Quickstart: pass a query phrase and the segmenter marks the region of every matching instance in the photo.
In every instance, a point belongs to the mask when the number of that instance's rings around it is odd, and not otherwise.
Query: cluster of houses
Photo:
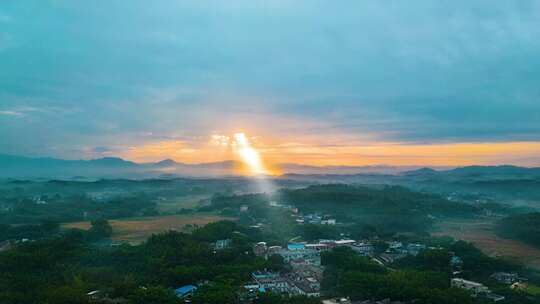
[[[309,264],[320,265],[320,252],[330,250],[336,247],[346,246],[351,248],[360,254],[370,255],[374,251],[374,247],[369,243],[356,242],[358,241],[347,239],[341,240],[321,240],[317,243],[289,243],[285,248],[281,246],[269,246],[264,242],[260,242],[254,245],[253,250],[254,254],[258,256],[267,257],[276,254],[282,256],[287,263],[296,262],[300,261],[303,264]]]
[[[322,304],[407,304],[411,302],[396,301],[393,301],[389,299],[377,300],[371,300],[351,301],[350,299],[346,298],[337,298],[335,299],[330,299],[324,300],[323,299]]]
[[[285,274],[275,273],[277,272],[263,271],[253,272],[251,275],[251,281],[244,285],[245,293],[243,297],[247,302],[257,297],[259,293],[273,292],[276,293],[292,295],[302,295],[310,297],[316,297],[320,296],[320,281],[322,278],[322,272],[315,268],[309,269],[309,267],[303,270],[296,269],[289,273]]]
[[[94,290],[85,294],[88,298],[89,303],[98,304],[122,304],[131,303],[127,299],[123,298],[111,298],[107,292],[102,290]],[[191,298],[198,287],[194,285],[185,285],[174,290],[175,295],[180,299],[181,299],[186,303],[191,303]],[[145,289],[147,288],[141,285],[140,289]]]
[[[464,289],[470,292],[472,297],[480,297],[488,299],[497,302],[505,300],[505,297],[494,293],[486,286],[481,283],[467,280],[460,278],[451,278],[451,286],[457,288]]]
[[[35,240],[27,238],[20,238],[22,239],[12,240],[5,240],[0,242],[0,252],[9,250],[9,249],[13,248],[13,246],[18,244],[31,242],[35,241]]]
[[[360,255],[370,257],[380,264],[389,264],[408,255],[416,256],[422,251],[428,249],[438,249],[434,247],[428,247],[423,244],[415,243],[403,244],[402,242],[394,241],[387,242],[388,248],[382,253],[376,255],[375,246],[369,241],[358,241],[350,239],[344,239],[340,240],[321,240],[317,243],[312,244],[304,243],[294,243],[288,244],[286,248],[279,246],[269,246],[264,242],[260,242],[255,245],[253,249],[255,255],[266,257],[275,254],[281,255],[287,263],[296,263],[320,265],[320,252],[337,247],[344,246],[351,248],[355,252]],[[456,263],[461,263],[459,257],[456,257],[452,260]]]
[[[381,254],[374,259],[384,264],[389,264],[395,261],[405,257],[408,255],[416,256],[422,251],[427,249],[438,249],[430,246],[429,248],[424,244],[414,243],[404,244],[398,241],[387,241],[388,248]]]
[[[254,245],[253,250],[256,255],[266,257],[277,254],[283,257],[284,261],[291,266],[292,272],[285,274],[274,273],[265,271],[252,274],[252,280],[244,286],[248,295],[254,297],[259,293],[270,291],[285,294],[296,295],[319,296],[323,270],[320,259],[320,252],[341,246],[347,246],[360,255],[367,256],[382,264],[386,264],[409,255],[416,256],[422,251],[428,249],[438,249],[423,244],[415,243],[403,244],[402,242],[392,241],[387,242],[388,247],[383,253],[375,255],[375,246],[368,241],[342,240],[321,240],[316,244],[300,243],[290,243],[284,248],[280,246],[269,246],[264,242],[260,242]],[[502,301],[506,298],[496,294],[483,284],[459,278],[451,278],[451,286],[468,290],[473,297],[479,297],[497,302]],[[514,273],[497,272],[491,277],[501,283],[507,284],[514,288],[522,287],[523,279]],[[387,300],[352,302],[348,299],[336,299],[324,300],[323,303],[330,304],[385,304],[404,303]],[[460,257],[453,255],[450,261],[451,266],[456,270],[460,269],[463,262]]]
[[[321,252],[338,247],[348,247],[358,254],[369,257],[383,265],[409,255],[416,256],[422,251],[428,249],[438,249],[417,243],[410,243],[406,244],[396,241],[388,241],[386,250],[382,253],[376,254],[375,246],[370,241],[357,241],[348,239],[340,240],[321,240],[316,243],[289,243],[285,246],[270,246],[265,242],[256,243],[253,247],[253,251],[256,256],[267,258],[273,255],[278,255],[282,257],[284,262],[289,265],[288,271],[283,273],[264,270],[253,272],[249,281],[243,285],[243,291],[239,294],[241,303],[252,303],[260,294],[269,292],[294,296],[299,295],[311,297],[319,297],[324,268],[321,264]],[[504,301],[505,297],[494,293],[484,284],[457,277],[460,273],[463,262],[458,256],[452,255],[450,264],[455,271],[450,283],[452,287],[464,289],[470,292],[472,297],[485,299],[497,302]],[[508,285],[513,289],[520,288],[526,288],[526,279],[522,278],[516,273],[496,272],[490,277],[495,281]],[[348,298],[324,299],[322,304],[408,304],[408,302],[386,300],[374,300],[352,301]],[[192,284],[175,289],[175,294],[189,304],[191,297],[198,287]],[[214,250],[222,250],[232,246],[232,239],[223,239],[211,244]],[[90,299],[101,299],[105,298],[97,290],[88,294]],[[106,302],[120,304],[123,302]],[[92,301],[96,303],[102,302]]]
[[[405,245],[400,242],[389,242],[387,251],[381,255],[375,257],[375,247],[370,241],[359,241],[348,239],[340,240],[321,240],[316,243],[289,243],[286,247],[278,246],[268,246],[266,242],[259,242],[253,246],[253,251],[255,255],[267,258],[273,255],[280,255],[283,259],[290,266],[291,272],[284,274],[276,273],[265,271],[256,272],[252,274],[251,281],[244,285],[247,300],[256,297],[258,293],[271,291],[277,293],[292,295],[320,296],[320,285],[324,268],[321,265],[321,252],[344,246],[350,248],[359,255],[367,256],[378,260],[379,263],[389,262],[394,259],[396,254],[403,257],[407,255],[416,255],[422,250],[426,249],[425,245],[412,243]]]
[[[297,243],[289,243],[285,248],[281,246],[269,246],[264,242],[260,242],[254,245],[253,250],[255,255],[264,257],[268,257],[272,255],[279,255],[283,258],[284,262],[291,266],[292,271],[285,274],[273,273],[265,271],[252,274],[252,280],[244,286],[248,297],[254,297],[257,293],[270,291],[284,294],[295,295],[316,296],[320,296],[320,283],[322,280],[323,268],[321,264],[320,252],[326,250],[333,248],[332,244],[322,243],[313,244]]]
[[[506,272],[497,272],[493,274],[492,273],[491,278],[502,284],[511,285],[513,285],[517,283],[524,283],[528,280],[527,279],[519,276],[516,272],[510,272],[512,273]]]
[[[231,247],[232,243],[232,240],[230,239],[221,239],[223,240],[218,240],[210,245],[215,249],[213,250],[223,250],[228,248]]]
[[[5,251],[11,249],[12,245],[10,241],[8,240],[0,242],[0,252]]]
[[[496,302],[504,301],[506,297],[493,293],[488,287],[481,283],[464,279],[462,278],[456,277],[451,279],[451,286],[467,290],[470,292],[472,297],[487,299]],[[527,279],[521,277],[515,272],[510,273],[508,272],[496,272],[489,277],[498,283],[507,285],[512,289],[518,290],[527,289]],[[454,270],[454,275],[459,275],[461,272],[462,261],[459,257],[454,255],[451,259],[450,263]]]
[[[272,207],[283,209],[291,211],[292,215],[296,220],[297,224],[305,224],[328,225],[336,225],[336,219],[329,215],[325,215],[318,213],[307,214],[303,215],[300,213],[298,208],[289,205],[274,201],[270,201],[269,204]],[[241,206],[240,211],[245,213],[249,209],[248,206]]]
[[[451,281],[451,286],[454,287],[464,289],[469,291],[473,297],[480,297],[491,300],[497,302],[505,300],[505,296],[498,295],[492,292],[488,287],[481,283],[463,279],[464,278],[452,278]],[[527,288],[527,279],[521,277],[516,273],[501,272],[497,272],[493,274],[492,273],[491,278],[499,283],[507,285],[512,289],[523,289]]]
[[[296,219],[296,222],[300,224],[309,224],[328,225],[336,225],[336,219],[335,219],[328,215],[314,214],[309,214],[305,215],[298,215]]]
[[[269,246],[264,242],[260,242],[254,245],[253,250],[255,255],[264,257],[268,257],[272,255],[279,255],[283,258],[284,262],[290,265],[291,271],[285,274],[273,273],[266,271],[253,273],[251,281],[244,286],[248,297],[255,297],[257,293],[270,291],[290,295],[304,295],[310,297],[320,296],[320,291],[324,268],[321,265],[321,252],[340,246],[346,246],[354,244],[355,240],[321,240],[320,242],[311,244],[305,243],[289,243],[286,247],[278,246]]]
[[[48,204],[46,200],[41,196],[34,196],[32,200],[35,204],[40,205],[44,205]]]

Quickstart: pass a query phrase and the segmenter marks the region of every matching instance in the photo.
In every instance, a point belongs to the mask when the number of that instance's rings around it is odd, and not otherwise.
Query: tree
[[[215,283],[201,287],[195,294],[192,299],[194,304],[231,304],[236,303],[236,289],[232,286],[228,284],[224,283]]]
[[[89,231],[91,238],[96,239],[107,238],[111,236],[113,230],[111,226],[107,220],[105,219],[98,219],[91,221],[91,227]]]
[[[75,286],[63,286],[63,287],[51,289],[48,294],[47,298],[46,303],[55,304],[84,304],[89,303],[88,297],[83,290]]]
[[[338,269],[350,271],[355,270],[353,271],[371,272],[378,273],[386,271],[378,264],[369,259],[369,258],[357,255],[351,248],[347,247],[339,247],[334,249],[331,251],[323,252],[321,255],[321,263],[326,266],[330,267],[334,267]]]
[[[210,223],[202,227],[197,229],[192,233],[195,238],[202,241],[218,241],[216,240],[231,238],[233,234],[233,232],[236,228],[236,223],[229,221],[217,221],[219,222]]]
[[[171,289],[167,289],[163,287],[159,286],[151,286],[144,288],[139,288],[129,297],[133,304],[176,304],[181,302]]]
[[[50,233],[54,233],[59,231],[60,226],[58,222],[51,220],[43,220],[40,226],[45,232]]]
[[[267,293],[265,294],[261,294],[258,299],[254,300],[254,304],[317,304],[321,303],[320,298],[313,297],[299,296],[293,296],[289,297],[271,293]]]
[[[446,250],[426,250],[421,252],[416,256],[409,256],[403,259],[399,260],[395,263],[396,266],[422,270],[427,270],[438,271],[448,273],[451,271],[450,262],[451,257],[450,253]]]
[[[312,241],[320,239],[331,239],[335,238],[339,236],[339,231],[334,226],[326,225],[305,224],[305,225],[300,226],[300,232],[302,236],[305,240]]]
[[[267,268],[273,271],[282,271],[285,266],[284,260],[282,256],[277,254],[274,254],[269,257],[268,258],[267,263],[268,267]]]

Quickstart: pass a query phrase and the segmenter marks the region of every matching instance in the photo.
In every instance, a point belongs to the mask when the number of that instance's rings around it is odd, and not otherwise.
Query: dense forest
[[[390,269],[382,267],[368,258],[356,255],[353,251],[346,247],[338,248],[322,254],[322,262],[326,267],[324,276],[323,287],[326,293],[332,295],[345,295],[353,299],[359,300],[369,298],[382,299],[386,297],[393,299],[418,303],[442,304],[449,303],[482,303],[482,301],[473,299],[466,291],[450,287],[449,281],[452,276],[452,270],[449,264],[450,258],[453,254],[460,256],[463,260],[464,277],[472,280],[487,279],[491,273],[498,270],[519,271],[520,266],[486,256],[473,246],[464,242],[457,242],[446,248],[425,251],[417,256],[410,256],[394,265]],[[507,299],[506,303],[536,303],[537,299],[532,299],[522,294],[512,292],[503,286],[499,286],[496,282],[491,282],[490,287],[505,295]]]
[[[301,189],[284,189],[279,194],[278,199],[296,207],[304,213],[314,213],[319,212],[334,216],[340,221],[353,224],[359,228],[353,230],[365,229],[373,230],[380,234],[390,235],[397,232],[405,232],[426,233],[431,227],[435,220],[450,217],[472,217],[480,211],[478,207],[456,202],[452,202],[438,195],[421,193],[398,186],[384,186],[379,188],[362,186],[355,186],[340,184],[331,184],[312,186]]]
[[[59,180],[41,181],[19,180],[0,180],[0,224],[39,224],[46,220],[53,220],[59,222],[71,222],[101,218],[114,219],[130,217],[154,216],[162,213],[157,205],[161,202],[168,201],[176,201],[192,197],[199,199],[209,198],[216,193],[227,195],[234,193],[251,193],[257,188],[255,184],[251,179],[239,178],[208,178],[190,179],[186,178],[135,180],[120,179],[110,180],[82,181],[69,181]],[[285,180],[275,182],[279,185],[297,185],[298,183]]]
[[[357,213],[386,214],[418,215],[449,216],[464,216],[471,215],[476,209],[469,205],[449,201],[438,195],[416,192],[400,186],[385,186],[378,188],[340,184],[331,184],[327,185],[318,185],[296,190],[286,189],[282,190],[280,194],[281,200],[292,204],[308,212],[324,211],[336,213],[342,217],[353,216]]]
[[[74,230],[58,232],[38,241],[17,244],[14,248],[0,253],[0,303],[13,304],[56,303],[90,303],[86,293],[93,290],[103,290],[110,299],[122,299],[122,303],[135,304],[165,304],[182,303],[174,294],[173,289],[188,284],[201,285],[191,301],[196,304],[224,304],[237,302],[242,284],[249,280],[250,272],[261,269],[286,272],[287,266],[276,255],[266,260],[252,255],[251,245],[262,237],[261,232],[229,221],[216,222],[197,229],[191,234],[170,232],[154,235],[141,245],[101,246],[96,244],[96,240],[110,236],[110,227],[105,220],[95,220],[90,231]],[[473,246],[463,242],[456,242],[440,249],[426,251],[415,257],[411,256],[388,268],[382,266],[365,257],[359,256],[347,247],[340,247],[322,254],[322,263],[325,267],[322,290],[326,296],[347,296],[352,299],[387,298],[428,304],[461,303],[477,303],[466,291],[450,288],[449,281],[451,270],[448,265],[451,254],[458,254],[463,260],[463,275],[470,280],[486,279],[494,271],[521,271],[520,266],[486,256]],[[318,298],[288,297],[270,293],[259,296],[254,303],[310,304],[319,303]],[[530,296],[521,295],[506,288],[501,288],[501,293],[505,294],[511,303],[536,303]],[[224,250],[214,251],[211,246],[212,241],[230,237],[233,246]],[[491,288],[498,288],[496,282]]]
[[[280,221],[276,228],[283,230],[293,225],[280,217],[279,212],[268,207],[268,202],[273,201],[288,206],[295,207],[303,214],[317,213],[334,217],[340,222],[349,224],[346,231],[351,232],[358,237],[367,237],[377,235],[390,236],[398,232],[410,232],[422,234],[426,234],[436,220],[455,217],[473,217],[479,215],[484,207],[450,201],[438,195],[421,193],[398,186],[370,187],[339,184],[328,184],[311,186],[300,189],[284,189],[272,195],[255,194],[235,195],[215,195],[212,199],[210,205],[204,207],[199,211],[218,211],[225,215],[240,217],[241,220],[249,218],[264,222],[272,221]],[[306,225],[299,231],[290,232],[302,235],[305,239],[310,240],[320,238],[332,238],[344,232],[341,228]],[[241,206],[249,206],[249,210],[245,213],[238,212]],[[492,208],[500,207],[497,205]]]
[[[250,273],[258,269],[281,269],[282,263],[255,257],[251,252],[250,242],[256,234],[231,222],[217,222],[198,229],[191,234],[172,232],[155,235],[139,246],[124,245],[116,247],[106,247],[93,245],[94,238],[87,236],[107,228],[101,223],[94,223],[95,231],[72,230],[38,241],[22,243],[9,250],[0,253],[0,303],[6,304],[13,303],[87,303],[88,299],[86,293],[95,289],[106,290],[110,297],[127,299],[129,303],[178,303],[172,289],[188,284],[195,284],[211,280],[211,284],[205,285],[193,300],[194,303],[231,303],[236,297],[238,286],[249,278]],[[231,248],[216,252],[210,246],[211,242],[223,238],[231,238],[234,244]]]
[[[108,218],[108,219],[138,216],[148,216],[157,215],[156,204],[149,196],[144,193],[134,193],[136,194],[115,197],[110,199],[100,200],[84,195],[76,195],[62,196],[58,195],[50,196],[44,195],[35,199],[31,199],[27,197],[9,197],[5,199],[9,204],[8,211],[4,212],[0,212],[0,223],[9,224],[24,224],[33,223],[37,224],[44,221],[51,220],[59,222],[68,222],[85,220],[99,218]]]

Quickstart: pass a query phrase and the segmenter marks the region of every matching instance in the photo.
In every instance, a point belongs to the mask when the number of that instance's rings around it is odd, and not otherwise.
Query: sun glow
[[[263,175],[268,173],[262,161],[258,151],[250,144],[249,140],[244,133],[235,133],[234,138],[233,147],[235,152],[240,156],[240,158],[247,167],[250,174],[257,175]]]

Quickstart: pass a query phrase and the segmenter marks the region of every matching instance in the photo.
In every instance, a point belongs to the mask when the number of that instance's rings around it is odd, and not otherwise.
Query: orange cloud
[[[277,138],[251,137],[252,146],[258,151],[264,164],[276,172],[276,166],[281,163],[294,163],[310,165],[339,165],[352,166],[381,164],[392,165],[447,166],[510,164],[529,166],[540,166],[540,142],[471,143],[428,144],[420,145],[414,145],[399,143],[369,142],[365,144],[355,143],[344,137],[336,136],[332,138],[333,144],[329,144],[321,139],[310,138],[303,141],[281,141]],[[229,137],[222,135],[213,135],[206,143],[193,145],[180,141],[163,141],[131,147],[119,156],[138,162],[149,162],[170,158],[180,162],[192,163],[213,162],[227,160],[240,160],[234,150],[234,141]]]
[[[194,146],[190,146],[181,141],[161,141],[159,142],[149,143],[131,147],[119,155],[124,158],[138,162],[152,162],[167,159],[172,159],[179,162],[194,163],[220,161],[226,159],[230,159],[230,154],[225,149],[213,147],[212,149],[208,146],[204,146],[198,147]]]
[[[437,166],[457,166],[479,164],[486,165],[508,163],[530,166],[539,165],[540,142],[510,142],[506,143],[464,143],[421,145],[412,145],[396,143],[372,143],[364,146],[360,145],[342,145],[330,146],[297,144],[285,145],[267,152],[262,155],[274,162],[289,162],[319,165],[372,165],[377,164],[400,165]]]

